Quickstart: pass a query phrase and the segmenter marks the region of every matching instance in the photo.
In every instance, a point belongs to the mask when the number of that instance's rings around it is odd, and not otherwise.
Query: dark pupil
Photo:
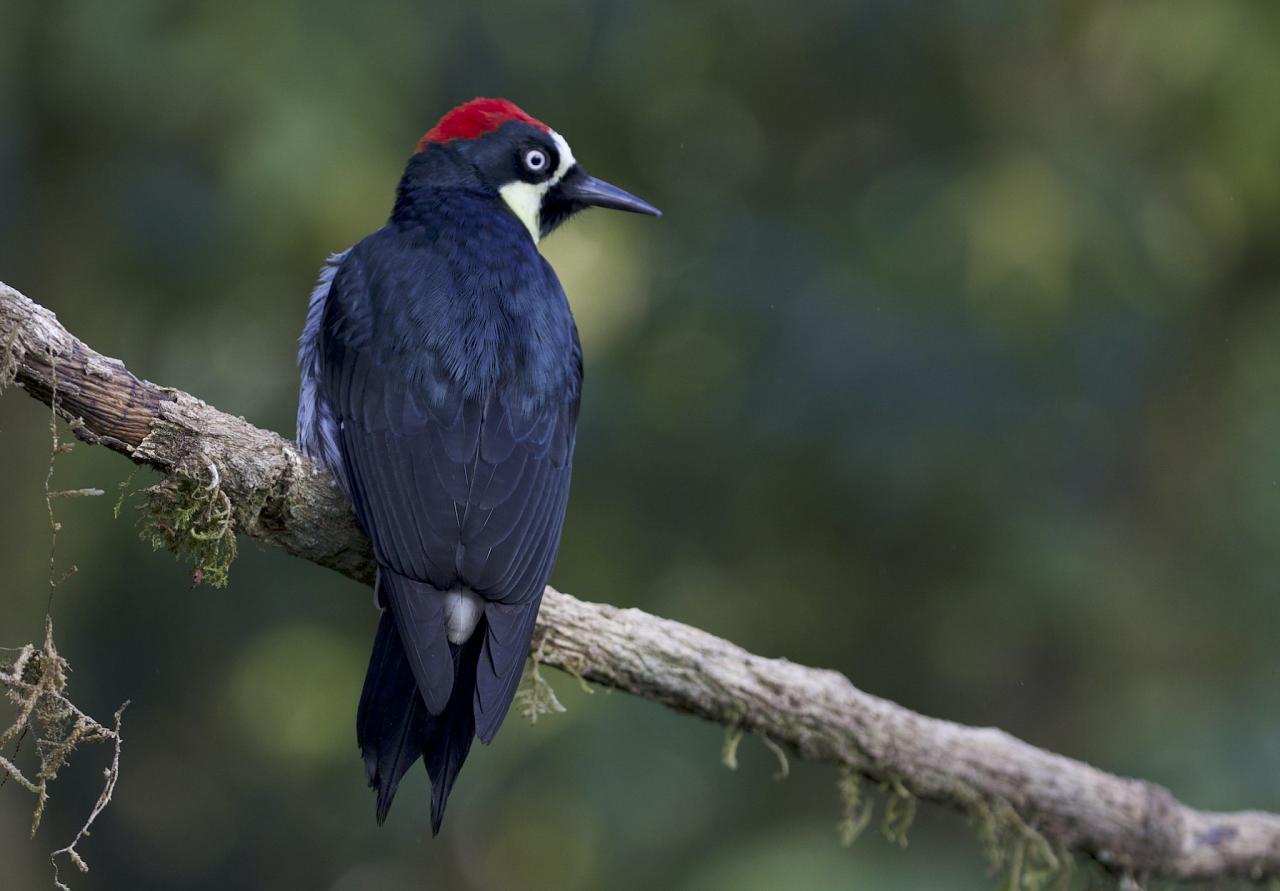
[[[526,162],[529,167],[534,170],[539,170],[545,165],[546,159],[544,154],[537,151],[533,151],[528,154],[526,158]]]

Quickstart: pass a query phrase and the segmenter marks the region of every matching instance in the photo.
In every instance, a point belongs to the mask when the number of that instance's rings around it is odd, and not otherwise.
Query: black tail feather
[[[455,661],[455,678],[453,692],[448,706],[442,714],[432,719],[429,735],[423,742],[422,752],[432,784],[432,826],[433,836],[439,833],[450,792],[470,750],[475,733],[475,724],[473,704],[477,664],[484,639],[485,623],[481,621],[467,642],[459,646],[452,645]]]
[[[390,610],[384,611],[377,631],[357,715],[357,739],[363,755],[370,786],[377,790],[376,818],[379,825],[384,822],[402,777],[420,757],[425,760],[432,787],[432,834],[438,834],[452,786],[470,750],[475,731],[473,704],[476,670],[485,630],[483,621],[464,645],[450,645],[455,671],[453,690],[447,708],[437,717],[429,713],[418,689]]]
[[[420,696],[390,612],[386,611],[382,615],[374,644],[357,715],[357,738],[363,754],[369,785],[378,791],[376,817],[379,826],[384,822],[399,783],[418,757],[428,715]]]

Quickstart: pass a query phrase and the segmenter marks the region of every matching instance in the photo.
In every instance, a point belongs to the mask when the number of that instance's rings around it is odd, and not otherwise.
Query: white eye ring
[[[523,163],[527,170],[534,173],[539,173],[546,169],[548,162],[548,158],[546,153],[540,149],[530,149],[524,156]]]

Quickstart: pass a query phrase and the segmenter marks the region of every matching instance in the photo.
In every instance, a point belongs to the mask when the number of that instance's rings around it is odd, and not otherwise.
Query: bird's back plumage
[[[384,819],[399,780],[419,756],[424,757],[433,785],[433,829],[438,829],[450,789],[475,735],[492,740],[515,694],[540,601],[557,549],[568,493],[581,379],[581,356],[573,321],[559,283],[517,219],[482,196],[455,189],[398,208],[392,222],[337,259],[328,287],[315,297],[303,341],[304,397],[310,360],[314,398],[300,436],[324,457],[331,442],[335,468],[372,543],[379,569],[378,600],[384,608],[359,709],[358,736],[371,783],[379,790],[378,819]],[[449,597],[472,591],[483,607],[468,638],[450,642]]]

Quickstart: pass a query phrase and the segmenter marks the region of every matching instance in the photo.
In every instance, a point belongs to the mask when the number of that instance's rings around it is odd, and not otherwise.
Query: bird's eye
[[[540,149],[531,149],[524,154],[523,163],[527,170],[534,173],[541,173],[547,168],[548,162],[548,158],[546,153]]]

